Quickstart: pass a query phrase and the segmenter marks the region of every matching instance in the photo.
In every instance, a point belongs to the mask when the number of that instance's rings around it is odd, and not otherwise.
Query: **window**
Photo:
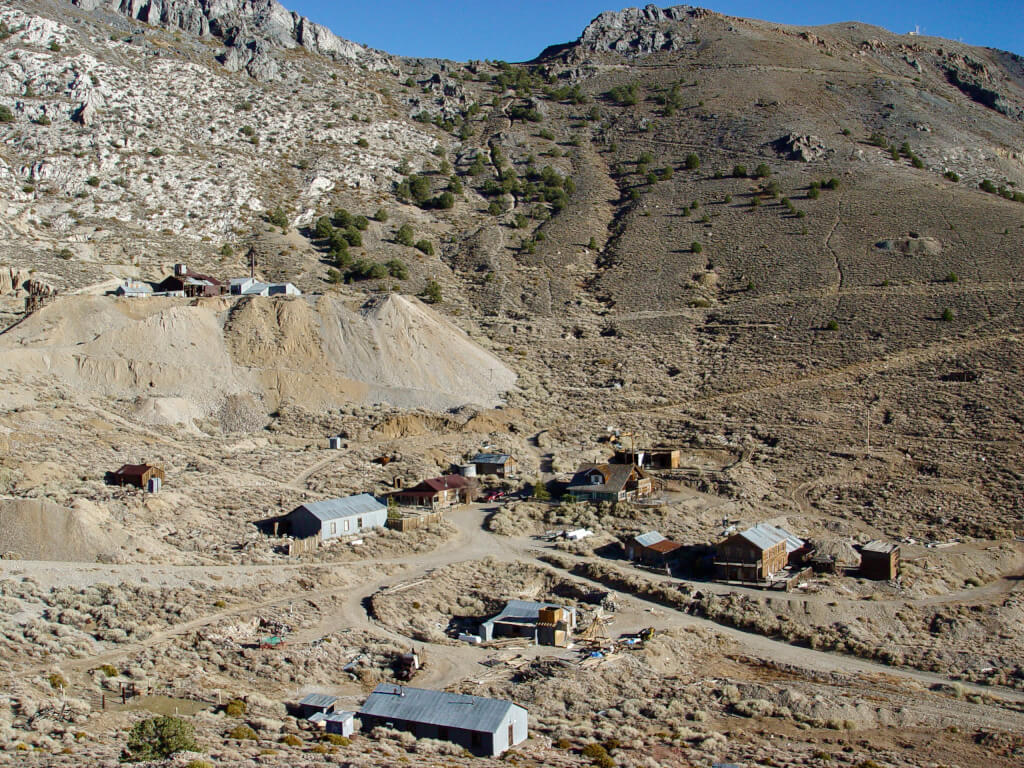
[[[508,746],[513,746],[514,742],[514,723],[510,722],[508,728]]]
[[[345,521],[344,519],[344,531],[349,531],[350,527],[350,520],[346,519]]]
[[[335,522],[331,522],[330,525],[330,532],[332,535],[337,533],[337,529],[336,524]]]
[[[363,526],[363,519],[364,518],[361,517],[357,518],[357,529],[361,529]]]

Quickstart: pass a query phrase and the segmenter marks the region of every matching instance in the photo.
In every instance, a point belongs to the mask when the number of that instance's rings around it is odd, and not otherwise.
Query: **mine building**
[[[322,543],[340,537],[355,535],[370,529],[385,527],[388,517],[387,506],[372,495],[366,493],[353,496],[304,503],[288,514],[284,519],[284,531],[296,538],[318,537]]]
[[[509,600],[500,614],[480,624],[480,638],[486,642],[502,637],[518,637],[531,638],[536,644],[564,647],[570,643],[577,621],[577,609],[550,603],[520,600]]]
[[[295,708],[295,713],[299,718],[310,719],[316,718],[315,722],[321,721],[324,717],[334,712],[338,697],[329,694],[311,693],[300,700]]]
[[[718,544],[714,560],[715,578],[719,580],[759,583],[771,581],[778,573],[782,572],[799,553],[804,551],[805,543],[786,529],[768,524],[762,523],[730,536]]]
[[[900,554],[900,548],[898,544],[876,540],[872,540],[859,547],[861,561],[859,573],[860,577],[875,580],[895,580],[899,577]]]
[[[464,476],[450,474],[425,480],[412,487],[394,491],[389,495],[400,505],[431,508],[436,510],[448,508],[469,502],[469,482]]]
[[[148,298],[153,296],[154,292],[151,286],[147,283],[137,280],[127,279],[116,288],[115,295],[130,298]]]
[[[665,469],[676,469],[680,467],[681,459],[681,453],[680,449],[664,448],[640,449],[628,449],[616,445],[611,462],[617,464],[635,465],[642,468]]]
[[[641,469],[633,465],[605,464],[585,464],[580,467],[567,490],[570,495],[585,501],[623,502],[639,500],[650,496],[653,488],[651,478]]]
[[[296,296],[301,295],[301,291],[290,282],[280,283],[271,283],[259,281],[252,277],[244,277],[240,278],[232,278],[229,283],[229,290],[232,295],[253,296],[272,296],[285,295]]]
[[[628,560],[637,561],[647,565],[661,567],[677,556],[683,545],[668,539],[657,531],[650,531],[631,537],[626,544],[626,553]]]
[[[518,471],[518,464],[515,458],[508,454],[492,453],[479,453],[470,460],[475,467],[477,475],[492,475],[502,478],[510,478],[515,477]]]
[[[379,726],[406,731],[418,738],[428,738],[452,742],[479,756],[497,756],[528,738],[527,710],[508,701],[447,692],[398,686],[393,684],[380,684],[368,697],[358,713],[362,730],[367,732]]]
[[[113,482],[119,486],[132,485],[142,489],[150,488],[152,480],[160,481],[152,485],[157,487],[165,478],[165,471],[158,466],[143,462],[137,465],[125,464],[113,473]]]
[[[157,291],[170,293],[179,292],[190,298],[201,297],[219,296],[228,292],[228,288],[221,280],[208,275],[190,272],[185,264],[176,264],[174,268],[174,275],[165,278],[157,287]]]

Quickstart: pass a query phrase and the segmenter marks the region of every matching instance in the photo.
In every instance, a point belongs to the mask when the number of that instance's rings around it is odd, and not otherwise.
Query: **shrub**
[[[829,331],[838,331],[838,324],[836,320],[832,319],[833,320],[829,320],[825,327]]]
[[[954,283],[958,282],[958,276],[955,272],[951,272],[946,275],[945,281],[950,283]]]
[[[924,168],[924,163],[919,156],[913,153],[910,157],[911,163],[914,168],[920,169]]]
[[[45,126],[49,126],[52,122],[50,118],[44,114],[45,115],[41,115],[33,121],[36,125]]]
[[[351,744],[351,740],[347,737],[337,734],[330,733],[332,734],[326,734],[324,738],[330,744],[338,746],[348,746]]]
[[[193,760],[185,765],[185,768],[215,768],[212,764],[204,760]]]
[[[70,249],[65,247],[59,250],[56,254],[57,257],[63,260],[69,260],[73,258],[74,254]]]
[[[389,276],[389,268],[384,264],[364,259],[359,259],[353,263],[347,274],[348,278],[353,280],[382,279]]]
[[[442,295],[441,286],[434,280],[429,280],[424,288],[419,295],[424,302],[431,304],[436,304],[442,302]]]
[[[340,271],[334,268],[329,268],[327,274],[327,281],[332,284],[339,284],[343,282],[343,277]]]
[[[691,153],[686,156],[685,161],[685,166],[687,170],[697,170],[700,166],[700,159],[695,153]]]
[[[947,170],[944,174],[944,177],[953,182],[956,183],[960,181],[959,175],[955,172],[951,170]]]
[[[411,247],[415,244],[414,236],[414,232],[412,228],[409,224],[403,224],[396,233],[396,242],[402,245]]]
[[[240,724],[231,729],[227,734],[226,737],[230,739],[241,740],[257,740],[258,736],[254,729],[249,726],[244,724]]]
[[[819,189],[813,186],[808,190],[807,197],[810,199],[817,199],[820,195]]]
[[[59,43],[55,40],[53,40],[48,47],[50,51],[57,52],[61,51],[61,47]]]
[[[233,699],[228,701],[224,708],[224,711],[227,716],[235,718],[241,717],[246,714],[247,706],[245,702],[239,699]]]
[[[553,132],[547,129],[541,129],[538,134],[539,138],[551,141],[554,140],[554,136]]]
[[[405,263],[398,259],[390,259],[385,265],[389,272],[390,276],[400,280],[404,280],[408,279],[408,270]]]
[[[765,163],[760,163],[756,168],[754,172],[754,178],[766,178],[771,175],[772,172],[769,166]]]
[[[157,147],[149,151],[150,156],[157,158],[164,156],[164,152],[161,148]]]
[[[701,243],[694,241],[691,245],[691,249],[693,253],[697,254],[701,253],[703,249]]]
[[[550,500],[551,496],[550,493],[545,485],[542,481],[538,481],[534,484],[533,491],[533,498],[542,501]]]
[[[377,210],[377,211],[374,215],[374,219],[379,222],[383,223],[387,221],[389,217],[387,210],[382,207]]]
[[[325,239],[330,238],[334,231],[334,229],[329,216],[324,215],[318,218],[314,227],[314,233],[318,238]]]
[[[107,677],[114,677],[118,675],[118,670],[112,665],[108,664],[104,664],[97,668],[97,670]]]
[[[731,195],[727,194],[722,201],[726,204],[730,204],[731,203],[733,199]]]
[[[425,239],[421,239],[415,243],[415,248],[426,255],[430,256],[434,256],[434,248],[431,242]]]
[[[49,685],[54,689],[66,688],[68,684],[66,679],[59,673],[52,673],[47,678]]]
[[[280,743],[290,746],[297,747],[302,745],[302,739],[294,734],[287,734],[280,739]]]
[[[995,194],[997,190],[993,182],[988,179],[984,179],[979,185],[980,189],[985,192]]]
[[[353,247],[361,247],[363,243],[360,231],[354,226],[349,226],[345,231],[343,235],[348,244]]]
[[[369,142],[364,138],[360,138],[356,143],[357,146],[361,148],[369,148]]]
[[[746,166],[740,164],[736,164],[732,170],[732,176],[736,178],[745,178],[747,175],[747,171]]]
[[[134,761],[161,759],[180,751],[193,750],[197,748],[192,724],[181,718],[170,716],[158,716],[135,723],[128,736],[127,747]]]
[[[955,316],[953,310],[949,308],[945,308],[942,313],[941,318],[944,322],[949,322],[953,320]]]
[[[835,190],[839,188],[840,184],[839,179],[832,177],[827,180],[820,183],[823,188],[831,190]]]
[[[640,90],[637,84],[629,84],[631,85],[616,86],[608,92],[609,97],[615,102],[621,106],[632,106],[637,104],[640,99]]]
[[[280,205],[268,214],[267,218],[268,222],[275,226],[279,227],[283,230],[287,229],[289,225],[288,215]]]
[[[562,737],[555,742],[554,746],[559,749],[566,750],[571,748],[571,743],[568,738]]]

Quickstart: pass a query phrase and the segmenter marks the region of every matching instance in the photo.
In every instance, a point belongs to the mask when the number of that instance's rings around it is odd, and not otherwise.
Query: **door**
[[[514,745],[514,722],[510,722],[508,726],[508,746],[511,747]]]

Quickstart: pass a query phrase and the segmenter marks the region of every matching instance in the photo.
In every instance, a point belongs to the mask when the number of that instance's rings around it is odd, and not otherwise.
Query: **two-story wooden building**
[[[569,494],[586,501],[624,502],[647,498],[651,495],[653,487],[651,478],[640,468],[632,465],[604,464],[585,464],[580,467],[567,490]]]
[[[787,567],[792,556],[803,549],[805,545],[803,541],[788,531],[780,527],[762,523],[729,536],[717,545],[714,563],[716,580],[761,583],[770,581]]]

